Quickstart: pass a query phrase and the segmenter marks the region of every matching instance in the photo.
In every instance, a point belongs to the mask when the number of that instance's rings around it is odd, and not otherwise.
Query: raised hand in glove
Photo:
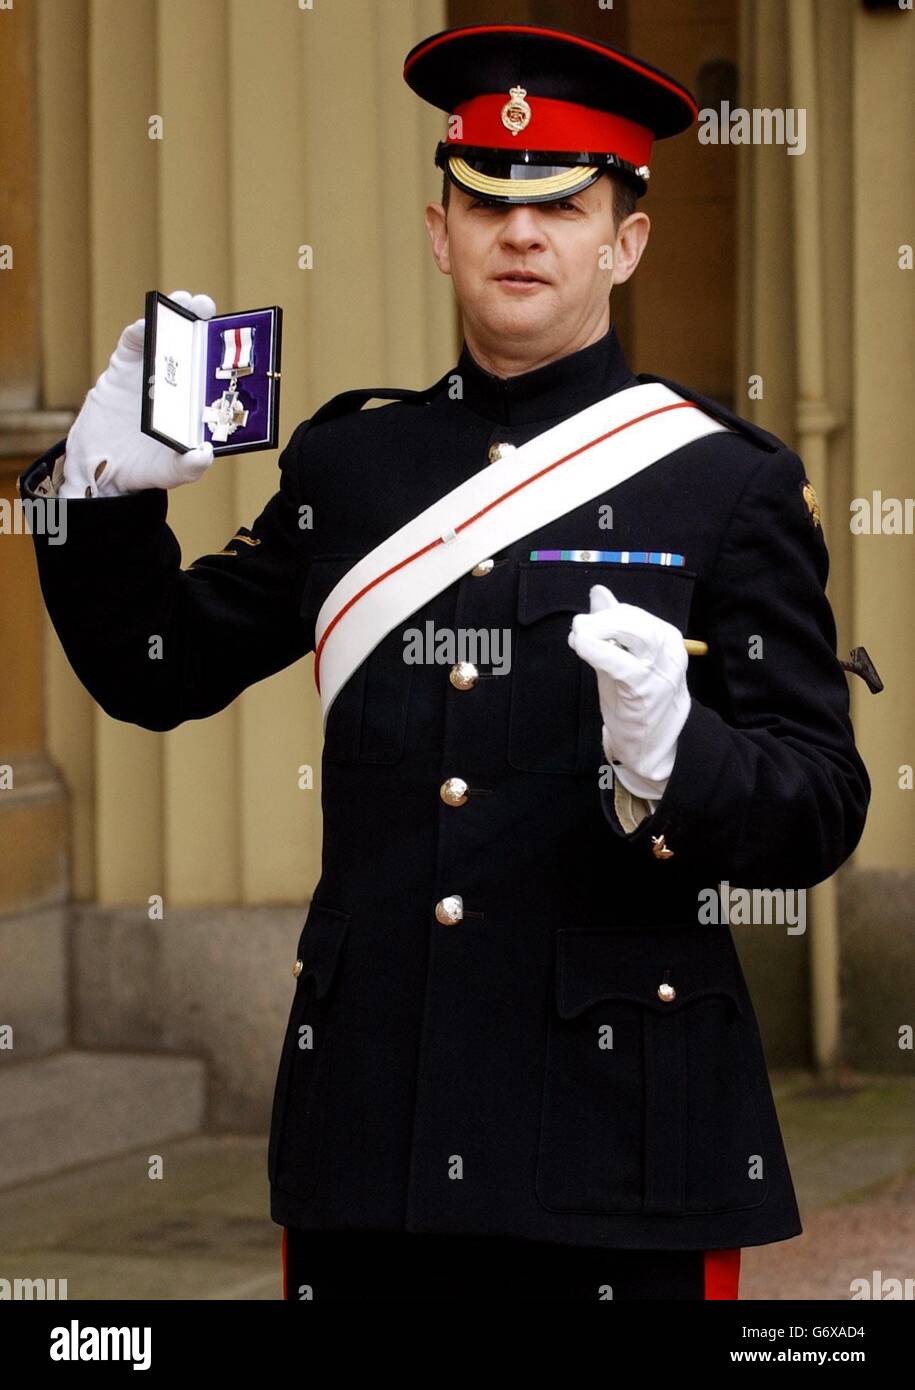
[[[140,423],[144,384],[143,359],[145,321],[141,318],[124,328],[107,367],[88,393],[67,438],[63,476],[58,496],[69,498],[116,496],[151,488],[170,488],[199,479],[213,461],[213,448],[209,442],[182,454],[141,432]],[[209,296],[180,291],[169,296],[202,318],[210,319],[215,312],[215,303]]]
[[[572,649],[596,671],[603,726],[602,737],[604,751],[621,783],[634,795],[654,802],[661,799],[674,765],[678,737],[690,711],[691,698],[686,683],[688,657],[681,634],[675,626],[637,606],[619,602],[606,586],[598,584],[590,589],[591,611],[574,616],[568,640]]]

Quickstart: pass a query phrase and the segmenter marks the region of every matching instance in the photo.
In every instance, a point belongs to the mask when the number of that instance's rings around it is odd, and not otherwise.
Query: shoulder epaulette
[[[776,436],[733,412],[719,402],[694,391],[678,382],[648,374],[638,374],[639,382],[658,382],[667,386],[678,394],[700,406],[707,414],[736,431],[741,433],[769,451],[776,452],[785,447],[784,442]]]
[[[362,388],[345,391],[334,396],[322,405],[308,421],[309,428],[349,413],[360,411],[366,402],[371,399],[399,401],[411,404],[424,404],[441,385],[441,381],[437,381],[431,386],[421,390],[415,390],[403,388]]]

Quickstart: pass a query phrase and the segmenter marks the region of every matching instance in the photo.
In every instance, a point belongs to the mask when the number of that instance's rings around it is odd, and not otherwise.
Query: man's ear
[[[621,284],[628,280],[634,272],[647,245],[650,231],[650,220],[646,213],[637,211],[628,216],[621,224],[617,232],[612,275],[612,285]]]
[[[441,203],[431,203],[426,206],[424,218],[427,231],[429,235],[434,259],[439,270],[446,275],[451,275],[448,230],[445,209]]]

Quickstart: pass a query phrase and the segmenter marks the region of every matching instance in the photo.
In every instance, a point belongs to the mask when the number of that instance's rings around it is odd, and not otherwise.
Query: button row
[[[464,805],[469,797],[470,789],[464,778],[452,777],[445,780],[439,788],[440,799],[446,804],[455,807]],[[443,925],[454,925],[463,920],[463,901],[460,895],[448,895],[437,902],[435,908],[436,919]],[[473,663],[463,661],[454,664],[449,671],[449,681],[456,690],[465,691],[473,688],[479,680],[479,671]],[[488,455],[491,464],[510,456],[516,446],[503,442],[492,444]],[[656,858],[663,859],[672,857],[673,853],[666,845],[664,837],[653,837],[653,852]],[[487,558],[475,564],[470,573],[475,577],[483,577],[491,573],[495,563],[492,558]],[[671,985],[663,984],[658,988],[658,997],[666,1003],[675,999],[675,990]]]

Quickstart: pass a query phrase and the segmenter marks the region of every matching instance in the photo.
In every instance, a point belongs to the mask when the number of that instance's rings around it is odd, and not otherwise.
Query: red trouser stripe
[[[704,1300],[738,1300],[738,1291],[741,1249],[705,1251],[704,1266]]]
[[[287,1229],[284,1225],[282,1229],[282,1241],[281,1245],[282,1253],[282,1267],[283,1297],[284,1301],[288,1299],[287,1283]]]

